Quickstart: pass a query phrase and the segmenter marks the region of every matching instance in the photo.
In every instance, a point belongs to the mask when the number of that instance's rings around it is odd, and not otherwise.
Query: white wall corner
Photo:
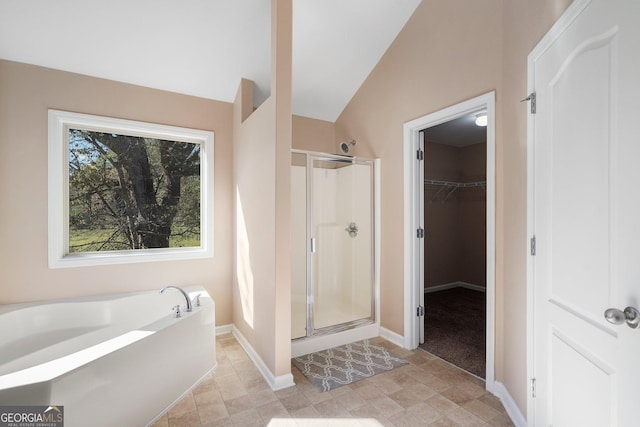
[[[257,353],[235,325],[231,325],[233,335],[248,355],[263,376],[270,388],[274,391],[294,386],[293,376],[291,373],[279,376],[275,376]]]
[[[522,413],[506,388],[501,382],[495,380],[493,393],[500,399],[511,420],[516,427],[527,427],[527,423],[526,419]]]
[[[379,332],[379,336],[383,338],[400,347],[404,347],[404,336],[403,336],[383,327],[380,327]]]

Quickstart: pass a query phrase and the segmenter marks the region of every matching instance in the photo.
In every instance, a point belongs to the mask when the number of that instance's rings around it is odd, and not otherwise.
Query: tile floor
[[[155,423],[153,427],[228,426],[267,426],[271,427],[300,426],[426,426],[430,427],[461,426],[513,426],[499,400],[484,390],[484,382],[421,350],[407,351],[379,337],[373,340],[411,363],[410,364],[370,378],[326,392],[320,392],[293,366],[292,371],[296,386],[273,392],[242,348],[231,334],[217,336],[217,350],[218,368]]]

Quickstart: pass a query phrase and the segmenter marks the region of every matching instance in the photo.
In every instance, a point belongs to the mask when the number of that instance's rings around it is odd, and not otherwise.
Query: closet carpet
[[[486,293],[459,287],[425,294],[425,343],[419,347],[481,378],[485,378]]]

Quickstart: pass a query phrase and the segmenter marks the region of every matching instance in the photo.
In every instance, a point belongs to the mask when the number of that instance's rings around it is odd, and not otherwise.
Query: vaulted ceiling
[[[232,103],[241,77],[255,81],[255,104],[259,104],[270,95],[270,0],[55,0],[0,0],[0,58],[223,101]],[[293,0],[293,114],[331,121],[336,119],[400,31],[421,0]]]

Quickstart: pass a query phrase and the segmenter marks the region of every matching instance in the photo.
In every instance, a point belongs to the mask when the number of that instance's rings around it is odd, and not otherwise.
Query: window
[[[121,263],[213,257],[213,132],[49,110],[49,264],[51,268]]]

